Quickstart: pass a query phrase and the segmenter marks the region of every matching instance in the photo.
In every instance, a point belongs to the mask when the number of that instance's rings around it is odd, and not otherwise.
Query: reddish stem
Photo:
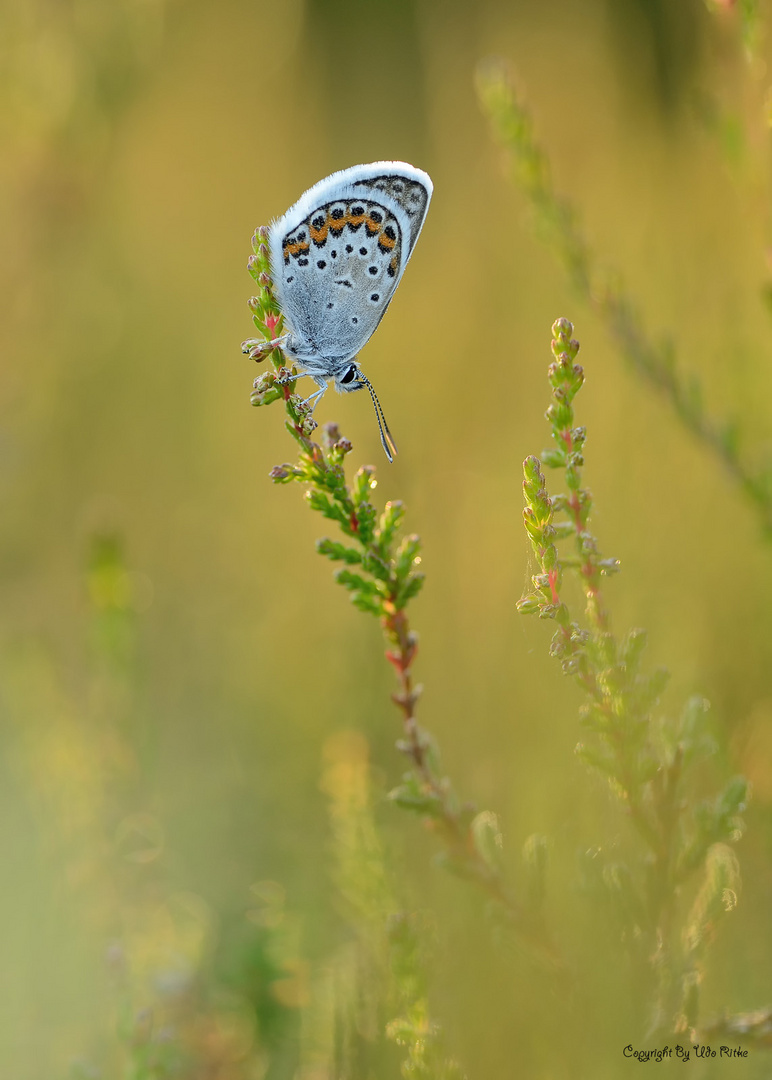
[[[433,772],[415,714],[418,696],[412,682],[411,665],[417,651],[416,641],[410,630],[404,611],[394,609],[383,618],[383,629],[395,648],[387,650],[386,657],[395,669],[401,689],[391,696],[403,715],[403,725],[410,756],[425,787],[437,800],[440,810],[436,817],[426,818],[427,822],[441,831],[450,850],[466,867],[468,871],[503,908],[518,926],[519,931],[538,955],[554,969],[565,972],[565,961],[558,953],[541,926],[529,918],[514,898],[509,894],[499,874],[488,864],[479,851],[471,828],[465,824],[451,804],[448,788]]]

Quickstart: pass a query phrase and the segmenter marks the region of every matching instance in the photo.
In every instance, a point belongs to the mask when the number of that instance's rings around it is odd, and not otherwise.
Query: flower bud
[[[340,438],[340,432],[337,424],[333,422],[329,422],[323,425],[322,433],[323,443],[325,447],[330,448],[336,444]]]
[[[563,317],[559,317],[552,326],[552,332],[555,337],[563,340],[568,339],[571,337],[574,328],[572,323],[567,319]]]
[[[309,415],[302,420],[301,429],[304,435],[310,436],[318,426],[318,423]]]
[[[530,455],[523,461],[523,470],[526,482],[534,483],[538,487],[542,486],[543,482],[543,477],[541,472],[539,459],[535,455]]]
[[[253,388],[259,392],[264,392],[274,386],[276,382],[275,373],[269,370],[263,373],[254,380],[253,384]]]

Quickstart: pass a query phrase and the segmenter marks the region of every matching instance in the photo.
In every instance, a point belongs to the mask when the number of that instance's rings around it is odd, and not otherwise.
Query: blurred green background
[[[265,1001],[298,1012],[346,936],[331,876],[326,798],[320,787],[325,744],[341,729],[365,734],[375,767],[377,814],[396,864],[405,868],[405,902],[434,911],[433,1006],[471,1077],[620,1075],[631,1020],[603,915],[588,909],[575,880],[576,853],[627,841],[602,785],[575,762],[577,692],[547,656],[549,629],[514,612],[533,567],[521,523],[520,461],[545,445],[550,324],[560,315],[574,321],[588,382],[577,403],[603,553],[620,557],[624,573],[607,587],[615,625],[649,629],[652,661],[672,668],[671,707],[693,692],[710,698],[726,770],[749,774],[755,793],[740,854],[745,890],[713,953],[704,988],[706,1012],[755,1008],[769,1000],[772,806],[772,551],[744,497],[656,394],[627,369],[602,324],[574,297],[506,175],[474,96],[474,66],[493,52],[513,62],[561,188],[582,209],[593,247],[622,272],[655,338],[673,334],[685,370],[700,373],[711,412],[740,416],[751,455],[770,440],[769,202],[764,38],[746,60],[735,10],[653,0],[476,0],[218,0],[6,0],[0,12],[2,293],[0,607],[0,957],[0,1076],[17,1080],[122,1074],[114,1033],[122,1015],[192,973],[216,968],[257,896],[260,925],[284,927],[277,972],[265,974]],[[534,830],[549,834],[555,853],[553,916],[598,956],[595,981],[556,1027],[545,986],[492,943],[478,896],[431,864],[432,839],[381,798],[403,769],[393,745],[399,727],[377,625],[351,607],[312,547],[321,530],[295,490],[272,487],[267,471],[294,454],[278,410],[249,408],[254,366],[238,350],[251,331],[246,264],[253,229],[279,215],[320,177],[353,164],[394,157],[428,170],[436,189],[421,241],[385,321],[361,355],[401,451],[393,467],[384,461],[368,397],[323,398],[317,419],[336,419],[354,444],[353,462],[375,461],[382,498],[403,498],[423,540],[427,585],[412,615],[421,636],[422,721],[436,734],[459,791],[498,812],[511,859]],[[292,1077],[296,1067],[265,1049],[226,975],[210,974],[222,1007],[212,1030],[199,1018],[201,1044],[243,1045],[239,1065],[200,1075]],[[304,1079],[330,1075],[305,1058]]]

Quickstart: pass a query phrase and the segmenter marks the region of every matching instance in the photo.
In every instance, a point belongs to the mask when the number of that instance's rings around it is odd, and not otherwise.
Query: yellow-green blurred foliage
[[[4,308],[0,326],[0,710],[0,957],[0,1077],[28,1080],[93,1074],[116,1078],[172,1031],[182,1076],[327,1078],[323,1057],[297,1047],[333,1020],[334,964],[348,940],[334,879],[322,749],[336,731],[356,729],[368,740],[376,770],[376,817],[409,907],[430,910],[439,942],[430,961],[431,1009],[471,1077],[574,1077],[577,1056],[594,1061],[592,1076],[617,1077],[631,1022],[618,942],[577,883],[576,853],[627,842],[626,824],[600,783],[575,760],[577,691],[547,656],[549,629],[514,612],[533,568],[521,522],[521,459],[545,445],[549,327],[560,314],[574,321],[588,380],[577,405],[603,552],[620,557],[623,571],[606,589],[616,627],[647,626],[653,660],[673,670],[672,709],[693,692],[710,698],[725,770],[749,774],[756,793],[739,853],[744,893],[711,954],[703,988],[706,1014],[755,1008],[771,997],[772,689],[772,551],[741,493],[652,390],[626,368],[601,322],[581,305],[531,228],[528,206],[507,180],[474,95],[474,66],[493,51],[514,64],[560,188],[581,209],[594,250],[621,271],[655,338],[673,335],[684,370],[701,374],[709,411],[740,416],[748,454],[762,453],[769,438],[772,393],[767,140],[770,41],[758,29],[748,47],[733,6],[639,0],[445,0],[5,0],[0,8],[0,283]],[[279,410],[249,408],[254,367],[238,350],[251,331],[246,264],[253,228],[282,213],[307,187],[338,168],[394,157],[428,170],[436,190],[421,241],[384,323],[362,354],[401,452],[387,465],[367,395],[323,399],[317,419],[336,419],[355,445],[351,461],[376,461],[383,498],[403,498],[423,543],[427,585],[412,615],[421,639],[422,722],[434,732],[459,792],[498,813],[510,861],[534,831],[551,837],[551,919],[585,950],[593,976],[556,1023],[549,981],[493,938],[480,897],[432,864],[433,842],[409,816],[377,800],[399,779],[398,722],[377,625],[351,607],[312,547],[319,527],[295,490],[272,487],[266,473],[292,454]]]

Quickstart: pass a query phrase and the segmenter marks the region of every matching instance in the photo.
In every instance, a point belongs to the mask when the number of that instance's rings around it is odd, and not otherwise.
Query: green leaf
[[[642,655],[647,643],[647,635],[646,630],[635,628],[628,633],[621,643],[620,656],[621,661],[627,665],[628,669],[632,674],[636,673]]]
[[[440,816],[442,811],[441,800],[433,791],[426,789],[414,773],[406,773],[403,777],[403,782],[388,793],[388,799],[405,809],[417,813],[435,817]]]
[[[316,488],[312,488],[306,494],[306,498],[311,508],[319,512],[328,519],[337,521],[347,533],[351,534],[351,526],[350,517],[345,508],[337,502],[332,500],[326,493]]]
[[[703,697],[696,695],[689,698],[682,711],[679,724],[675,734],[682,747],[684,768],[690,766],[698,761],[715,755],[719,747],[709,725],[709,717],[710,703]]]
[[[551,468],[560,468],[564,466],[566,462],[566,454],[565,450],[559,446],[554,448],[549,448],[542,450],[541,456],[541,460],[544,465]]]
[[[546,878],[548,865],[549,847],[547,838],[539,834],[533,834],[526,839],[522,852],[522,859],[525,872],[524,890],[526,906],[532,911],[539,911],[543,906],[546,893]]]
[[[380,517],[375,536],[381,555],[388,560],[389,549],[396,533],[405,515],[405,506],[400,500],[387,502]]]
[[[375,470],[374,466],[368,465],[363,465],[357,471],[352,482],[352,495],[355,505],[358,510],[360,504],[369,500],[370,492],[375,486],[376,482],[374,478]]]
[[[638,710],[643,714],[648,714],[658,702],[670,678],[670,673],[664,668],[657,668],[649,677],[639,677],[636,681],[633,699]]]
[[[398,590],[394,602],[397,610],[401,610],[405,608],[409,601],[419,594],[425,582],[425,574],[418,572],[414,572]]]
[[[358,523],[357,533],[363,545],[367,545],[371,543],[375,532],[376,512],[375,508],[368,502],[361,502],[356,507],[356,515]]]
[[[589,703],[582,706],[579,711],[579,721],[582,726],[601,733],[605,733],[618,730],[619,725],[616,717],[607,713],[597,703]]]
[[[391,578],[391,567],[376,553],[372,551],[368,551],[365,555],[362,561],[363,569],[374,577],[384,582],[390,582]]]
[[[588,765],[598,770],[611,777],[616,778],[618,769],[617,763],[614,757],[607,751],[598,747],[591,747],[579,742],[575,749],[576,755],[580,758]]]
[[[377,588],[376,584],[360,575],[346,569],[342,568],[335,572],[334,576],[336,581],[348,590],[361,592],[366,595],[378,595],[382,600],[382,595]]]
[[[724,817],[741,812],[746,808],[749,790],[749,783],[746,777],[739,775],[734,777],[729,781],[724,790],[719,796],[718,805],[721,815]]]
[[[477,850],[489,867],[497,873],[501,873],[502,869],[503,839],[500,829],[497,815],[491,811],[487,810],[477,814],[471,822],[470,829]]]
[[[684,942],[692,956],[700,956],[712,939],[718,924],[726,914],[736,907],[740,885],[739,864],[733,850],[725,844],[715,844],[708,851],[705,862],[705,877],[689,914],[684,932]]]
[[[411,571],[415,560],[421,549],[421,543],[420,539],[416,534],[412,534],[401,541],[396,553],[394,563],[394,569],[398,580],[402,580],[406,578]]]
[[[384,599],[380,595],[358,592],[353,592],[350,599],[353,604],[360,610],[366,613],[379,617],[383,615],[383,609]]]
[[[318,553],[332,560],[338,561],[342,561],[350,565],[357,564],[362,562],[362,555],[360,551],[328,538],[321,538],[316,542],[316,546]]]

